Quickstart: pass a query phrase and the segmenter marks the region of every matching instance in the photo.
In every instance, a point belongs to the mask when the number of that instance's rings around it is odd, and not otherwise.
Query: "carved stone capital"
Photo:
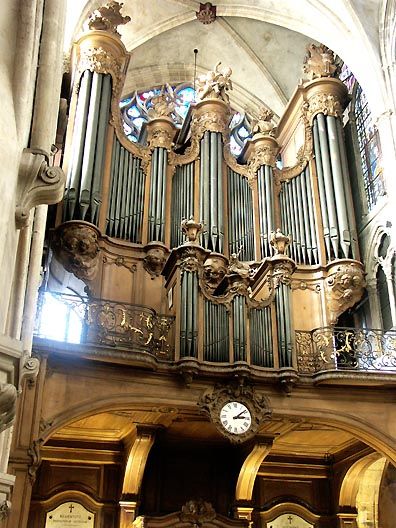
[[[230,111],[228,105],[220,99],[207,99],[198,103],[194,108],[191,127],[191,134],[198,139],[202,137],[206,131],[218,132],[224,134],[228,129],[228,125],[230,117]]]
[[[115,57],[102,47],[85,48],[81,50],[79,63],[78,65],[78,69],[81,73],[87,70],[100,74],[110,74],[113,79],[113,92],[121,83],[121,62]]]
[[[17,391],[16,387],[12,384],[8,383],[1,383],[0,386],[0,433],[6,429],[11,426],[15,417],[16,405]]]
[[[11,505],[11,504],[8,500],[4,500],[0,505],[0,521],[4,521],[8,516],[10,511]]]
[[[90,281],[94,279],[98,270],[100,251],[98,239],[100,235],[99,231],[94,225],[81,221],[71,221],[60,225],[55,231],[52,244],[52,248],[57,259],[64,267],[68,272],[72,273],[78,278],[84,281]]]
[[[27,148],[23,150],[19,169],[18,182],[18,196],[15,216],[16,222],[16,226],[19,230],[28,223],[30,209],[40,204],[53,204],[58,202],[62,199],[65,183],[65,176],[63,170],[58,167],[51,167],[49,164],[49,156],[47,152],[39,149],[31,149]]]
[[[326,301],[330,318],[330,324],[336,324],[338,317],[348,309],[354,306],[363,296],[365,285],[365,276],[363,266],[360,262],[351,260],[344,259],[335,262],[328,266],[328,275],[325,284],[325,289]]]

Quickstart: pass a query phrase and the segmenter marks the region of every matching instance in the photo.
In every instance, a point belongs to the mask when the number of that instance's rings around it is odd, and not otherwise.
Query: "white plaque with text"
[[[79,503],[75,502],[67,502],[60,505],[55,509],[47,513],[45,528],[94,528],[94,514],[86,509],[86,508]]]

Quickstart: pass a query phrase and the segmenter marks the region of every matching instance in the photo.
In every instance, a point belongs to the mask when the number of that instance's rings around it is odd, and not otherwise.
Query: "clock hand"
[[[245,411],[246,412],[245,410],[241,412],[237,415],[233,417],[234,421],[236,419],[247,419],[247,416],[244,416]]]

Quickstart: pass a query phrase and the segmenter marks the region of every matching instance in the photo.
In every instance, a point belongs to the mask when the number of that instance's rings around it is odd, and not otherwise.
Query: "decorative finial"
[[[270,241],[271,246],[274,248],[275,254],[284,255],[291,241],[291,235],[287,236],[283,234],[279,228],[275,232],[271,232]]]
[[[232,90],[232,83],[231,81],[232,69],[229,67],[224,68],[222,72],[218,69],[222,62],[218,62],[213,70],[208,71],[207,73],[198,77],[197,82],[197,95],[199,100],[201,100],[213,98],[222,100],[228,104],[229,102],[229,97],[226,91]]]
[[[114,0],[112,0],[107,4],[97,9],[90,15],[88,23],[89,30],[100,30],[109,31],[119,35],[117,28],[119,25],[123,25],[127,23],[132,19],[128,16],[123,16],[120,11],[124,3],[120,3]]]
[[[210,24],[214,22],[216,18],[216,6],[213,6],[210,2],[206,2],[205,4],[200,3],[200,8],[198,12],[196,12],[196,17],[199,21],[205,25]]]
[[[337,76],[339,69],[335,62],[335,57],[333,51],[324,45],[322,44],[316,45],[312,43],[307,48],[307,53],[304,59],[303,71],[307,76],[308,80],[312,80],[323,77],[333,77]]]
[[[160,93],[153,96],[147,100],[145,106],[147,114],[151,120],[160,117],[171,117],[175,110],[177,104],[180,99],[180,97],[176,95],[172,87],[168,83],[161,88]],[[147,103],[151,104],[147,107]]]
[[[274,136],[275,125],[272,121],[274,115],[272,111],[265,107],[261,107],[258,114],[257,118],[254,119],[252,123],[252,134],[263,134],[267,135]]]
[[[199,222],[195,222],[194,218],[192,215],[189,220],[184,219],[181,223],[181,228],[188,240],[188,244],[198,245],[198,237],[203,230],[203,224]]]

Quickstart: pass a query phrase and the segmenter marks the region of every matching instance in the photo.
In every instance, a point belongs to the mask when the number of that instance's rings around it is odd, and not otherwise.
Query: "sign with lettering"
[[[47,512],[45,528],[94,528],[94,514],[86,509],[86,508],[79,503],[75,502],[67,502],[60,505],[55,509],[49,512]]]

